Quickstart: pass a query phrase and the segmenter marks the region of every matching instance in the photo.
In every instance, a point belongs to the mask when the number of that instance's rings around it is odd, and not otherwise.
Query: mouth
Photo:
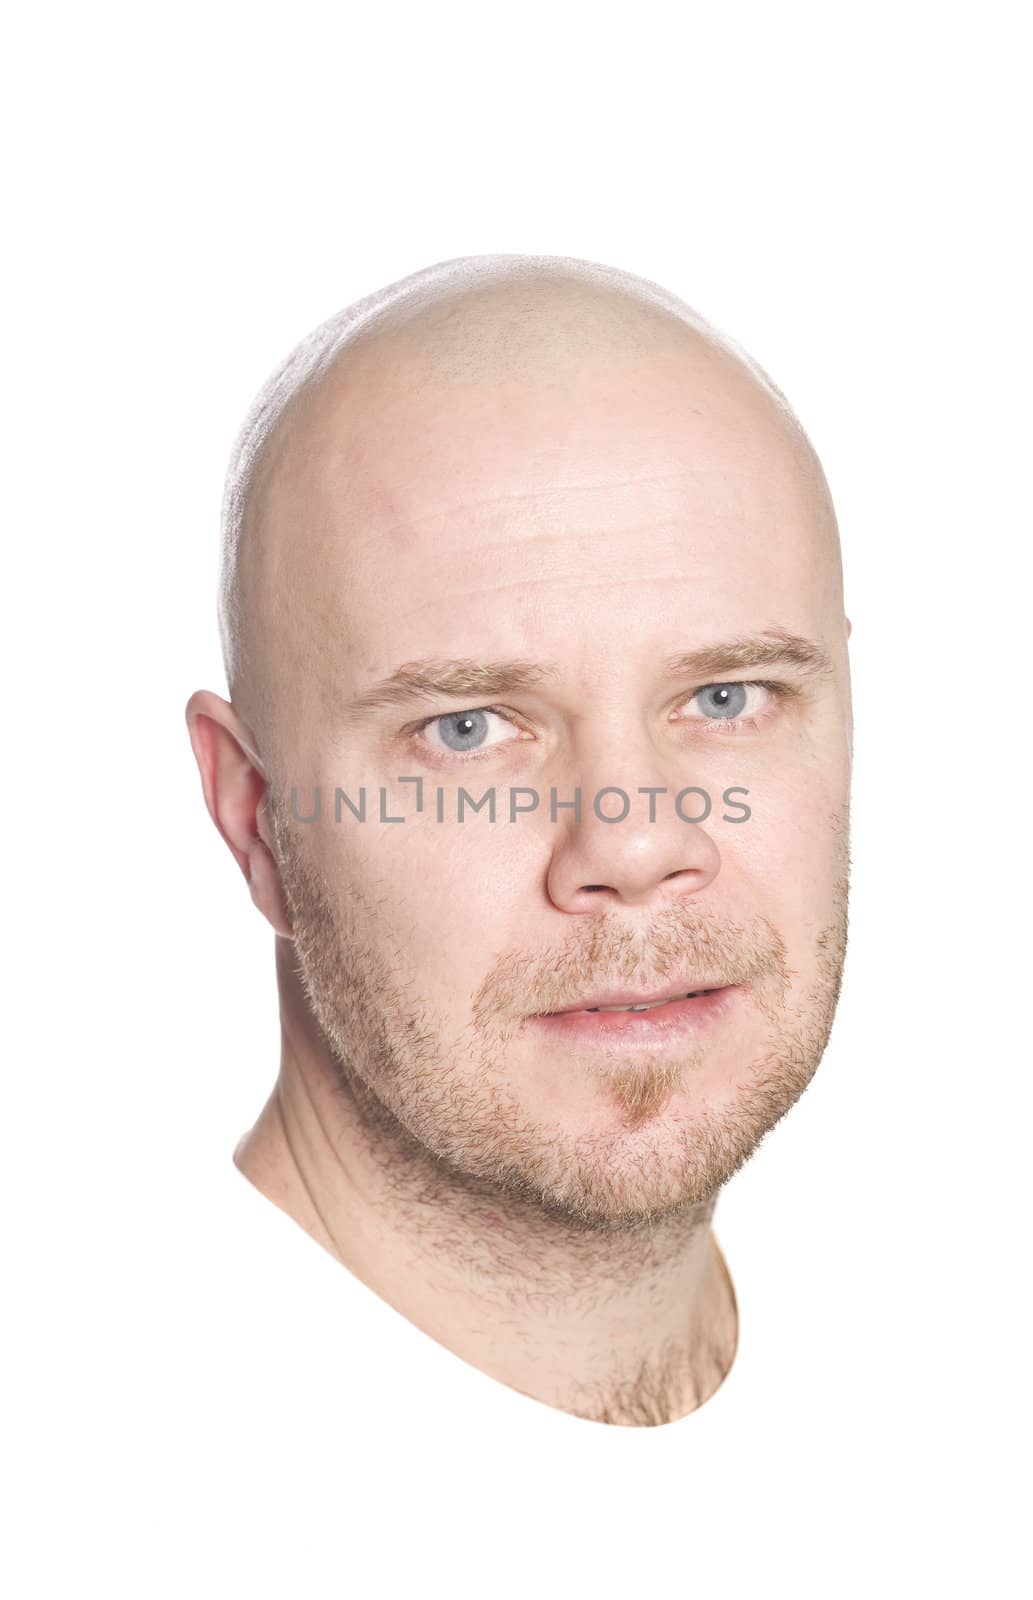
[[[615,1047],[633,1045],[637,1048],[664,1048],[731,1014],[740,993],[739,985],[687,983],[685,988],[668,986],[665,992],[646,995],[612,991],[588,997],[562,1010],[535,1015],[530,1020],[539,1032],[557,1041]]]
[[[614,990],[596,993],[557,1011],[541,1014],[547,1016],[562,1016],[583,1013],[640,1012],[657,1009],[678,1001],[697,998],[715,993],[728,986],[700,981],[685,980],[648,994]]]

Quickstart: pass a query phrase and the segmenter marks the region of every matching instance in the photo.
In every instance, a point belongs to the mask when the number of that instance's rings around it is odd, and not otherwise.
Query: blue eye
[[[483,742],[487,726],[486,714],[482,711],[475,710],[451,714],[441,717],[438,724],[442,740],[448,748],[459,751],[475,748]]]
[[[687,703],[681,719],[687,722],[709,722],[729,733],[752,730],[765,720],[771,711],[773,701],[789,692],[785,686],[754,681],[708,684],[695,693]]]
[[[492,738],[492,719],[504,730],[505,726],[514,727],[510,720],[490,707],[438,715],[420,726],[420,733],[431,747],[460,754],[490,748],[496,744],[510,742],[503,736]]]
[[[719,718],[733,718],[741,715],[747,701],[746,684],[736,683],[710,685],[699,691],[694,698],[698,700],[704,715]]]

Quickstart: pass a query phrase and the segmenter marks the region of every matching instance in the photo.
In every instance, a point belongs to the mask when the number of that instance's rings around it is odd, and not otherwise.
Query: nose
[[[640,763],[637,779],[623,766],[624,778],[615,777],[611,764],[609,784],[580,781],[580,820],[574,809],[556,810],[557,822],[549,825],[554,838],[547,879],[548,896],[557,909],[572,913],[600,912],[605,904],[662,905],[675,898],[701,893],[714,879],[720,867],[720,852],[708,826],[722,802],[684,772],[659,774],[654,752],[652,762]],[[557,802],[576,799],[573,786],[565,791],[557,784]]]

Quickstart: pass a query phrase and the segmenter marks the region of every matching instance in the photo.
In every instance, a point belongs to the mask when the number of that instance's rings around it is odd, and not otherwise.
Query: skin
[[[777,390],[699,325],[642,295],[559,270],[459,279],[361,332],[275,429],[257,466],[238,558],[240,628],[228,701],[203,690],[186,713],[208,809],[275,932],[283,1049],[276,1087],[233,1159],[251,1181],[400,1313],[466,1360],[529,1396],[598,1422],[655,1426],[689,1414],[717,1390],[735,1359],[736,1299],[711,1226],[718,1192],[812,1080],[832,1026],[846,942],[852,716],[837,530],[821,467]],[[553,1039],[532,1018],[605,988],[662,989],[685,973],[738,986],[729,1014],[692,1039],[652,1054],[630,1045],[611,1057]],[[500,694],[464,692],[356,713],[349,702],[405,663],[440,657],[553,663],[548,679]],[[662,663],[708,645],[792,637],[818,647],[823,671],[788,662],[666,677]],[[704,715],[699,694],[712,683],[759,683],[735,724]],[[489,707],[474,757],[447,748],[442,718]],[[671,798],[693,784],[716,802],[706,821],[687,825]],[[619,785],[633,802],[620,824],[593,814],[592,795]],[[334,787],[370,796],[369,820],[333,816]],[[494,784],[501,809],[455,820],[459,786],[476,799]],[[523,785],[543,796],[539,810],[508,823],[508,789]],[[752,815],[738,826],[720,797],[730,785],[748,789]],[[547,811],[550,787],[564,800],[582,789],[583,813]],[[404,824],[377,820],[380,786]],[[402,774],[424,777],[420,815]],[[665,788],[651,820],[646,785]]]

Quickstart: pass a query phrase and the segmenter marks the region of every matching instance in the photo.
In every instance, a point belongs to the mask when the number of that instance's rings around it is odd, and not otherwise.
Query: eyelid
[[[423,753],[436,762],[444,762],[451,766],[470,764],[489,758],[510,744],[523,742],[520,735],[527,732],[526,728],[513,712],[501,707],[484,705],[474,706],[469,705],[453,710],[447,710],[429,715],[402,732],[404,737],[417,742],[422,748]],[[466,751],[455,751],[444,745],[434,745],[426,738],[420,736],[429,725],[451,716],[461,716],[478,713],[495,714],[511,724],[517,731],[515,737],[503,738],[493,744],[476,747]]]
[[[493,713],[521,725],[520,715],[510,708],[498,705],[475,705],[467,704],[456,708],[432,713],[401,730],[404,734],[419,731],[431,723],[450,715],[459,715],[476,711]],[[795,686],[783,681],[728,679],[707,680],[700,684],[687,695],[683,695],[679,700],[679,704],[688,703],[706,688],[728,686],[739,683],[746,687],[762,687],[779,695],[792,696],[800,692]]]
[[[492,713],[520,726],[516,713],[506,708],[495,705],[466,705],[450,710],[440,711],[427,716],[403,731],[409,733],[420,732],[430,724],[450,716],[459,716],[476,713]]]
[[[731,687],[762,688],[777,696],[791,696],[799,692],[794,686],[782,681],[724,678],[709,681],[700,685],[687,696],[680,700],[678,704],[688,704],[707,689]]]

